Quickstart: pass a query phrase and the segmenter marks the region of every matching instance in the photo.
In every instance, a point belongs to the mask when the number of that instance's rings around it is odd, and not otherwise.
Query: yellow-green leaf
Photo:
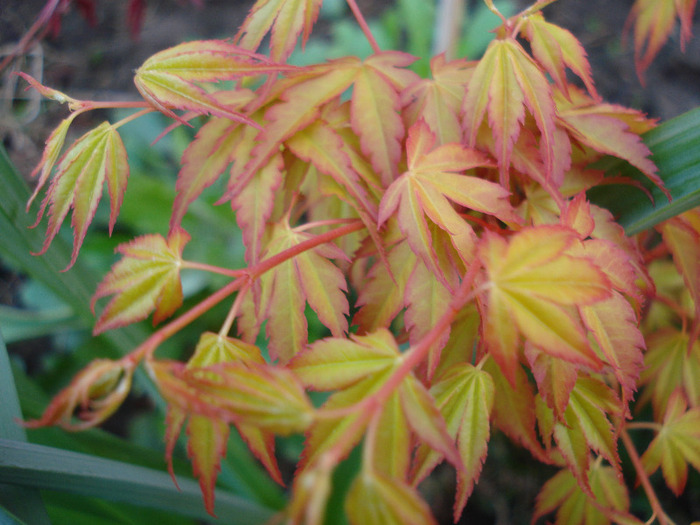
[[[431,514],[428,506],[415,489],[399,480],[390,478],[378,472],[372,472],[368,469],[364,469],[354,480],[346,497],[345,507],[348,518],[352,525],[435,525],[436,521]]]
[[[180,281],[180,270],[183,249],[190,236],[183,230],[172,231],[167,239],[159,235],[145,235],[119,246],[116,250],[123,255],[123,259],[116,263],[98,286],[92,301],[93,306],[98,299],[110,295],[114,295],[100,316],[94,328],[95,334],[144,319],[155,309],[153,320],[155,324],[169,317],[182,303],[182,289]]]
[[[41,219],[48,205],[49,220],[44,244],[39,254],[44,253],[49,247],[69,211],[73,209],[72,224],[74,231],[73,251],[69,267],[74,264],[88,228],[94,216],[103,192],[103,186],[106,180],[111,199],[110,230],[113,226],[121,204],[129,173],[126,151],[119,135],[115,128],[106,121],[74,142],[61,159],[38,214],[37,224]],[[61,137],[67,130],[69,118],[57,128],[58,134],[52,137],[55,142],[46,147],[51,149],[45,161],[50,164],[56,153]],[[46,174],[41,174],[44,180]]]

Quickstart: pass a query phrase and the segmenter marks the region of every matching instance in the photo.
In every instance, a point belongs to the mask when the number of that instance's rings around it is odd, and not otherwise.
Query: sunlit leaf
[[[593,82],[590,66],[587,59],[585,51],[578,40],[567,30],[546,21],[540,12],[526,18],[522,31],[530,42],[534,56],[552,77],[559,89],[566,93],[569,85],[565,73],[565,67],[569,67],[585,84],[590,94],[594,97],[598,98]]]

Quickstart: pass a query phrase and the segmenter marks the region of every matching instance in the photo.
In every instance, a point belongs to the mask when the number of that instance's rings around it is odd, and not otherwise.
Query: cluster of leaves
[[[45,250],[72,209],[74,262],[107,182],[111,203],[111,225],[116,221],[130,171],[118,127],[147,112],[160,111],[182,126],[203,115],[207,118],[183,156],[168,235],[148,234],[118,247],[122,256],[99,286],[92,302],[111,296],[96,322],[95,334],[152,317],[154,323],[168,322],[131,353],[119,361],[98,360],[75,378],[32,426],[55,424],[71,429],[100,424],[125,399],[135,367],[142,362],[168,404],[166,441],[169,460],[181,431],[186,428],[189,454],[209,511],[214,513],[214,485],[232,426],[276,481],[283,481],[275,454],[275,436],[304,433],[306,444],[293,481],[286,517],[290,523],[322,524],[334,469],[356,446],[362,449],[361,467],[346,496],[347,517],[355,524],[434,523],[427,504],[417,486],[445,459],[457,473],[454,519],[458,520],[480,475],[492,432],[503,432],[539,460],[562,469],[540,491],[534,519],[556,512],[557,523],[641,523],[631,513],[617,444],[624,443],[660,522],[669,523],[647,479],[659,466],[674,494],[683,492],[689,464],[700,469],[700,210],[691,210],[631,239],[608,211],[588,201],[586,190],[620,180],[590,166],[608,154],[624,160],[666,191],[640,135],[656,125],[639,112],[600,100],[582,47],[570,32],[547,21],[540,10],[552,1],[542,0],[502,22],[481,60],[432,58],[430,78],[421,78],[408,68],[415,58],[399,51],[381,51],[368,30],[374,53],[363,61],[352,56],[298,68],[285,63],[299,40],[307,41],[322,1],[259,0],[233,41],[191,41],[158,53],[137,69],[135,83],[145,102],[129,106],[142,109],[120,123],[105,122],[78,139],[61,155],[69,126],[78,113],[109,104],[73,100],[24,76],[45,95],[70,105],[73,112],[48,139],[35,196],[48,184],[40,214],[49,213]],[[189,237],[181,225],[190,204],[222,178],[221,202],[231,205],[246,248],[247,268],[220,268],[183,258]],[[187,363],[157,358],[159,344],[226,298],[233,302],[219,333],[204,332]],[[182,270],[214,271],[231,281],[197,305],[182,313]],[[641,1],[636,9],[639,32],[653,51],[658,35],[644,22],[652,16]],[[627,431],[650,427],[656,435],[639,458]],[[632,421],[632,401],[643,384],[639,403],[652,402],[653,422]],[[313,311],[330,337],[309,341],[307,317]],[[691,6],[669,0],[687,25]],[[354,1],[347,0],[363,30],[368,28]],[[327,392],[321,405],[312,403],[309,391]],[[269,34],[269,55],[256,51]],[[580,80],[581,88],[568,81],[567,70]]]

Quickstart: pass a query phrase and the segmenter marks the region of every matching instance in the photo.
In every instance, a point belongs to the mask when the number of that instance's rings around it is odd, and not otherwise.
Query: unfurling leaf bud
[[[106,359],[99,359],[94,361],[74,378],[70,385],[60,392],[46,410],[40,419],[25,422],[24,427],[35,428],[51,425],[58,425],[68,430],[76,431],[99,425],[116,411],[126,397],[130,390],[134,366],[130,361],[114,361]],[[74,412],[80,421],[73,423]]]

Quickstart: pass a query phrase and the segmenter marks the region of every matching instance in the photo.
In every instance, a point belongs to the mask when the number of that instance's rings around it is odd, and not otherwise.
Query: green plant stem
[[[367,23],[358,6],[355,0],[347,0],[348,5],[353,13],[359,25],[369,42],[375,54],[376,53],[380,53],[381,50],[376,40],[372,34]]]
[[[638,477],[654,513],[658,520],[660,525],[673,525],[673,523],[663,510],[657,496],[645,471],[635,447],[626,429],[622,429],[620,436],[637,473]]]

